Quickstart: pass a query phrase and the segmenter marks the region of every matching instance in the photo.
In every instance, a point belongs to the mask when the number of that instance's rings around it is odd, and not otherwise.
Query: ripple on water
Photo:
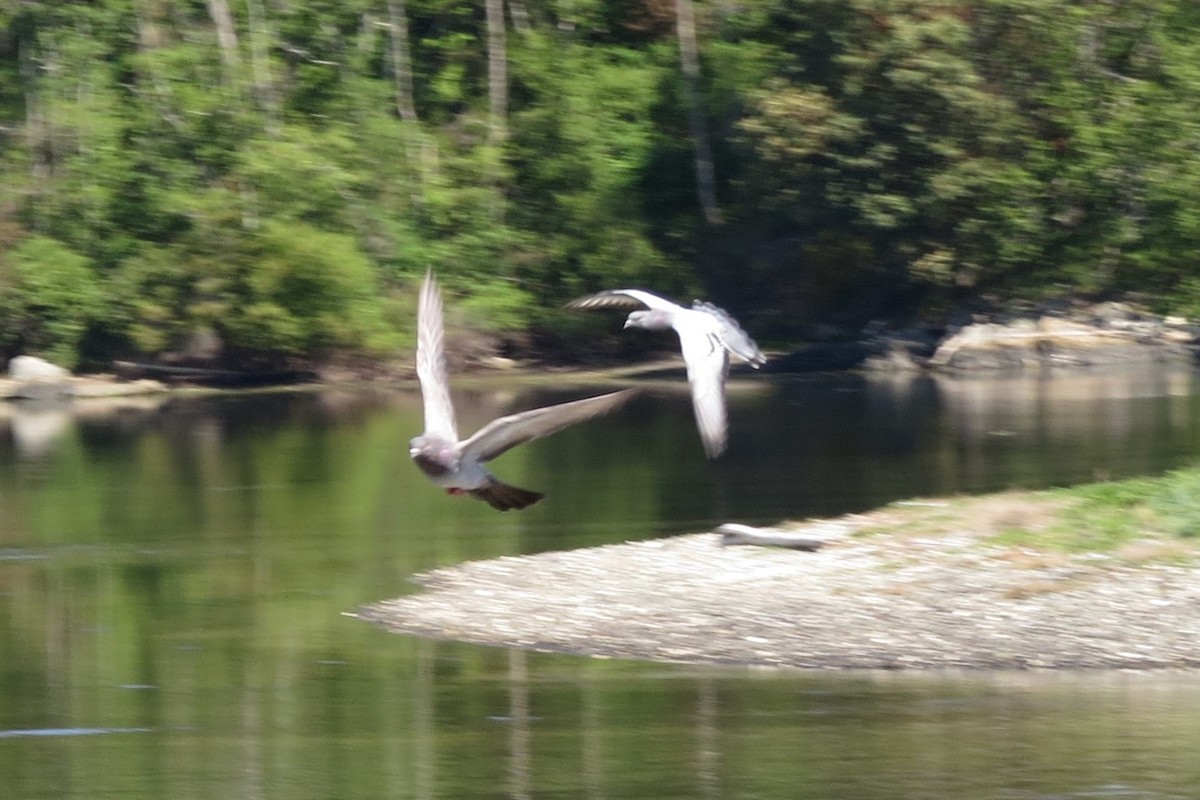
[[[143,727],[98,727],[94,728],[74,727],[72,728],[48,728],[26,729],[0,730],[0,739],[11,738],[38,737],[60,737],[149,732],[154,729]]]

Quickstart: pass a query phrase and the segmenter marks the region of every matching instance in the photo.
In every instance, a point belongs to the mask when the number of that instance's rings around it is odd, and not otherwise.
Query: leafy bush
[[[399,339],[386,319],[386,302],[373,265],[358,248],[353,237],[321,230],[300,222],[270,221],[255,231],[218,221],[173,246],[144,248],[137,257],[125,261],[110,283],[114,309],[108,316],[110,327],[147,354],[178,348],[195,330],[214,329],[227,346],[242,351],[267,354],[316,355],[342,349],[382,354],[396,347]]]
[[[64,367],[74,368],[78,362],[80,342],[88,328],[99,315],[102,301],[101,289],[87,259],[52,238],[33,234],[21,240],[0,261],[0,348],[40,355]]]
[[[245,272],[238,301],[225,317],[210,321],[227,334],[230,343],[244,347],[301,354],[344,348],[384,349],[395,344],[385,325],[379,285],[373,267],[350,236],[319,230],[303,223],[275,221],[265,225],[249,246],[252,268]]]
[[[529,292],[514,283],[501,280],[492,280],[475,286],[471,293],[459,306],[473,328],[483,331],[519,331],[527,328],[530,309],[535,305],[535,300]]]

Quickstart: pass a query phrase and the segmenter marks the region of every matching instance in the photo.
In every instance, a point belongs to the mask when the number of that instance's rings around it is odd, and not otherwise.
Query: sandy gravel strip
[[[468,563],[414,575],[421,592],[361,608],[357,615],[391,631],[475,643],[600,656],[698,663],[729,663],[810,668],[1188,668],[1200,666],[1200,571],[1194,564],[1157,561],[1135,562],[1097,554],[1069,555],[994,546],[965,532],[932,536],[855,533],[874,523],[866,517],[818,523],[798,530],[828,542],[816,551],[751,546],[723,547],[721,534],[710,533]]]

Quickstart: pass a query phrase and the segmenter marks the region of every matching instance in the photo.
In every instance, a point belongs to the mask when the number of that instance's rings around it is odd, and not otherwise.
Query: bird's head
[[[630,313],[623,327],[627,329],[632,327],[648,329],[661,329],[671,327],[671,321],[668,314],[661,310],[638,310]]]
[[[423,434],[410,440],[410,456],[424,470],[435,473],[442,473],[448,471],[456,466],[457,454],[455,444],[442,438]]]

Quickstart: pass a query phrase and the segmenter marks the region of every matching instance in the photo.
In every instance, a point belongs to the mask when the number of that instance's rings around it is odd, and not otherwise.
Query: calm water
[[[723,521],[763,522],[860,510],[903,497],[1053,484],[1159,472],[1200,456],[1200,393],[1195,375],[1147,370],[1118,376],[954,381],[841,377],[737,382],[731,389],[731,450],[717,464],[704,461],[683,391],[662,385],[616,414],[511,452],[495,463],[502,477],[549,495],[530,511],[500,514],[473,500],[447,497],[426,483],[407,459],[405,443],[421,427],[418,399],[401,392],[275,394],[60,408],[0,407],[0,794],[6,798],[827,798],[1200,798],[1200,682],[1194,674],[810,674],[669,666],[511,652],[396,636],[342,615],[361,604],[410,591],[409,574],[445,563],[696,531]],[[590,393],[564,390],[460,392],[460,425],[468,431],[497,413]]]

